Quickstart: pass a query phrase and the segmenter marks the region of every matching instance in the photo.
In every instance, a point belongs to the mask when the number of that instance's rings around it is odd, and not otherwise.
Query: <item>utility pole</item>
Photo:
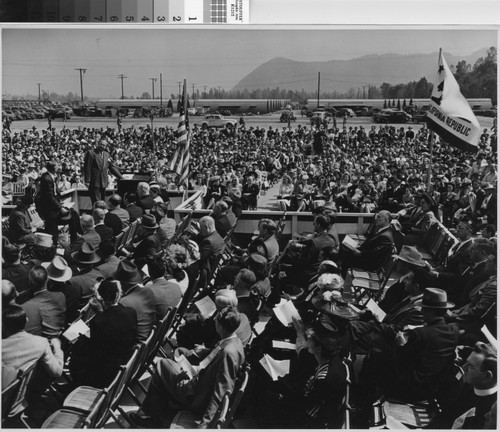
[[[162,75],[160,72],[160,108],[162,108]]]
[[[80,79],[81,95],[81,99],[82,103],[84,101],[83,92],[83,75],[86,71],[86,69],[82,68],[75,68],[76,71],[77,69],[80,73]]]
[[[363,99],[365,99],[365,87],[367,86],[363,85]]]
[[[320,100],[320,72],[318,72],[318,82],[317,99],[317,108],[319,108]]]
[[[38,99],[40,103],[41,100],[41,83],[37,83],[38,87]]]
[[[127,79],[127,77],[123,75],[125,74],[121,74],[116,78],[121,79],[121,99],[124,99],[124,90],[123,81],[126,77]]]
[[[152,99],[155,99],[154,94],[154,83],[155,83],[157,79],[155,78],[149,78],[147,79],[151,80],[152,84]]]
[[[181,86],[182,82],[177,82],[178,84],[179,89],[178,92],[178,98],[180,101],[181,95]]]
[[[195,98],[195,83],[192,83],[192,97],[194,101]]]

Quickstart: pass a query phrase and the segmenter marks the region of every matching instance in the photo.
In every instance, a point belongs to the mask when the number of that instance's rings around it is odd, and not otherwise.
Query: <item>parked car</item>
[[[221,114],[212,114],[205,116],[201,124],[201,128],[220,127],[233,127],[238,123],[237,120],[224,118]]]
[[[2,117],[4,118],[8,118],[13,121],[14,120],[16,120],[16,115],[10,110],[3,110],[2,113]]]
[[[70,119],[71,117],[71,115],[67,112],[65,110],[58,108],[60,109],[50,109],[48,115],[53,119],[59,118],[66,119]]]
[[[413,121],[411,116],[405,112],[401,110],[382,110],[381,112],[374,115],[373,120],[378,123],[409,123]]]

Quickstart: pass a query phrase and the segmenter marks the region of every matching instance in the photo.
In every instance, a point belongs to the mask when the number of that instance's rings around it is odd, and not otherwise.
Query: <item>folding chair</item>
[[[63,409],[69,410],[85,414],[89,414],[100,401],[101,396],[105,394],[102,411],[97,417],[94,424],[96,428],[101,428],[106,422],[110,415],[118,422],[118,420],[114,414],[113,409],[122,395],[138,356],[140,347],[136,347],[132,355],[125,365],[122,365],[112,382],[107,388],[102,389],[86,386],[80,386],[69,394],[66,398],[63,404]]]
[[[376,272],[367,272],[361,269],[350,269],[352,277],[351,286],[352,284],[352,290],[357,300],[360,301],[367,297],[367,302],[371,297],[376,301],[380,300],[384,292],[384,290],[397,263],[397,255],[394,254],[389,256],[384,265]]]
[[[7,417],[10,412],[15,401],[17,395],[19,391],[21,383],[21,380],[18,376],[15,380],[2,391],[2,427],[4,427],[4,421]]]
[[[7,396],[12,399],[10,401],[10,411],[2,411],[2,423],[7,420],[19,419],[25,427],[29,428],[30,427],[23,416],[26,405],[26,395],[28,387],[33,375],[37,369],[38,363],[36,360],[24,369],[19,371],[17,379],[18,383],[17,391],[10,390],[15,393]],[[2,399],[2,405],[3,407],[4,402]],[[3,399],[3,391],[2,393],[2,397]]]
[[[248,385],[250,369],[250,365],[247,363],[245,363],[235,385],[235,388],[233,392],[233,396],[230,401],[229,406],[229,410],[226,416],[221,423],[219,428],[216,424],[217,428],[227,429],[231,427],[232,421],[234,417]]]
[[[38,229],[39,229],[44,227],[44,222],[36,210],[36,209],[35,205],[31,205],[28,209],[28,216],[30,220],[30,224],[33,228]]]
[[[194,414],[188,411],[179,411],[176,415],[172,421],[169,429],[197,429],[197,421],[199,421]],[[230,400],[230,394],[229,390],[224,396],[213,419],[208,428],[214,429],[223,429],[222,424],[225,423],[226,417],[228,412]]]
[[[41,427],[41,429],[80,429],[95,428],[98,418],[98,414],[102,412],[106,397],[106,393],[100,393],[91,411],[89,412],[81,412],[70,409],[63,408],[56,411],[47,418]]]

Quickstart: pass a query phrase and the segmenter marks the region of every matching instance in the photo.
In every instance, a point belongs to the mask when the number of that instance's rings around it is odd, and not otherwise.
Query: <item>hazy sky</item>
[[[493,30],[450,29],[434,30],[357,30],[265,29],[204,29],[106,29],[98,28],[76,29],[2,29],[2,94],[38,95],[38,82],[43,90],[64,93],[71,91],[79,95],[80,91],[79,72],[74,68],[87,68],[84,78],[84,94],[91,97],[106,98],[118,98],[121,94],[121,83],[118,75],[125,74],[124,93],[128,96],[140,96],[144,92],[151,92],[152,82],[148,78],[163,76],[163,97],[177,92],[177,82],[187,78],[190,93],[193,85],[202,92],[203,86],[230,89],[247,74],[266,61],[279,56],[298,61],[321,61],[349,59],[371,54],[403,54],[436,52],[439,48],[454,55],[467,55],[479,49],[497,45],[497,32]],[[159,80],[155,85],[155,96],[159,96]]]

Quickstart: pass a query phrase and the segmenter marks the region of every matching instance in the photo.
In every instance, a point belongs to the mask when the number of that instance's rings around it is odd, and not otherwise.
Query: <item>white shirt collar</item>
[[[478,396],[486,396],[495,394],[497,391],[497,386],[495,386],[489,389],[478,389],[474,388],[474,393]]]

